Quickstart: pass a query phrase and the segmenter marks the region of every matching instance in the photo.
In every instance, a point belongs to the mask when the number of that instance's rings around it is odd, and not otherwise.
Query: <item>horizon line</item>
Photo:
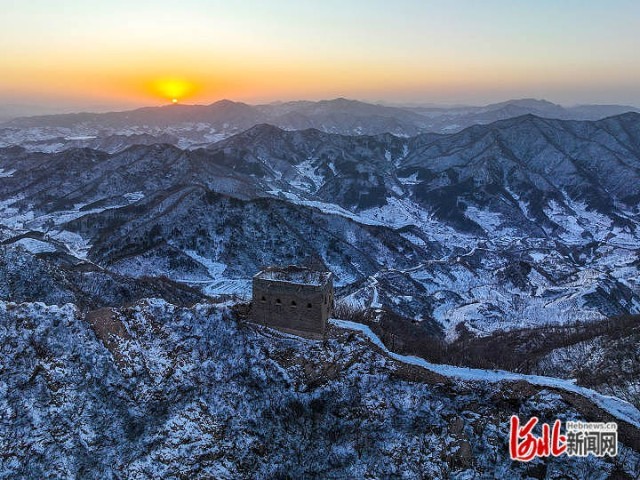
[[[3,108],[10,109],[26,109],[34,110],[42,109],[46,111],[38,113],[22,113],[16,112],[12,119],[32,117],[81,114],[93,114],[120,113],[154,108],[177,107],[206,107],[225,102],[250,106],[254,107],[282,105],[298,103],[307,103],[314,104],[326,102],[333,102],[341,100],[384,107],[403,109],[427,108],[438,109],[479,108],[515,102],[530,101],[549,103],[564,108],[571,108],[591,106],[605,107],[610,106],[640,109],[639,104],[625,103],[600,103],[596,101],[592,103],[557,103],[546,98],[526,97],[509,98],[505,100],[485,103],[449,103],[427,102],[397,102],[382,100],[369,100],[339,96],[317,100],[302,99],[290,100],[275,100],[268,102],[261,102],[251,103],[229,98],[221,98],[210,102],[192,103],[168,100],[162,103],[136,106],[120,106],[96,105],[77,108],[73,107],[58,109],[52,106],[45,104],[0,103],[0,116]]]

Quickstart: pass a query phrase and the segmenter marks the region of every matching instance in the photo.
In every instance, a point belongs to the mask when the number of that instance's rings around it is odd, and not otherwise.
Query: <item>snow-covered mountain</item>
[[[388,132],[401,136],[410,136],[425,131],[425,117],[411,111],[343,99],[314,102],[296,102],[255,106],[224,100],[208,105],[174,105],[144,108],[131,111],[104,113],[82,113],[19,118],[0,125],[0,146],[21,145],[33,151],[55,152],[74,147],[100,148],[110,152],[120,151],[124,147],[146,142],[139,142],[139,136],[163,137],[158,140],[173,143],[183,148],[196,148],[243,131],[261,123],[269,123],[290,130],[316,128],[326,132],[354,135],[376,134]]]
[[[156,141],[146,135],[175,135],[169,127],[136,134],[140,144],[126,147],[117,136],[72,140],[82,142],[113,140],[113,149],[98,143],[46,153],[19,146],[0,148],[0,338],[5,360],[0,366],[0,439],[24,439],[3,444],[0,475],[19,477],[149,478],[156,477],[275,478],[298,477],[460,477],[487,476],[517,478],[571,475],[584,478],[566,458],[548,459],[529,466],[508,461],[506,422],[510,414],[620,422],[621,459],[586,458],[580,465],[587,478],[637,475],[640,390],[632,360],[638,356],[637,328],[627,320],[621,333],[603,327],[609,318],[640,314],[640,114],[629,113],[596,121],[550,120],[527,114],[450,134],[422,133],[408,137],[384,133],[350,136],[310,129],[293,131],[262,123],[193,149]],[[242,322],[252,274],[267,264],[303,264],[330,269],[336,276],[337,314],[363,320],[372,330],[334,321],[328,341],[319,343],[286,337]],[[504,359],[470,359],[471,346],[484,353],[507,338],[524,354],[536,350],[530,362],[515,365],[520,372],[558,375],[563,381],[492,370],[513,366]],[[375,330],[393,351],[415,352],[490,370],[455,370],[389,352],[370,332]],[[546,343],[534,333],[544,327],[545,336],[567,327],[575,337]],[[579,361],[611,374],[609,379],[586,378]],[[12,127],[27,139],[32,127]],[[608,399],[584,387],[623,399]]]
[[[482,107],[424,108],[402,108],[371,104],[340,98],[316,102],[303,101],[258,105],[252,105],[224,100],[208,105],[184,105],[180,104],[109,113],[85,113],[50,115],[20,118],[0,124],[0,146],[22,145],[32,151],[56,152],[71,148],[95,148],[114,153],[133,145],[164,142],[191,149],[202,147],[246,130],[259,124],[266,123],[288,130],[317,129],[326,133],[349,135],[375,135],[389,133],[401,137],[408,137],[423,133],[454,133],[473,125],[484,124],[529,114],[554,119],[596,120],[628,112],[640,112],[636,107],[587,105],[578,107],[564,107],[546,101],[529,99],[514,100]]]
[[[123,275],[162,275],[200,287],[206,294],[248,293],[249,279],[262,264],[318,263],[334,271],[345,302],[362,307],[383,308],[424,325],[428,332],[453,335],[459,323],[479,332],[550,322],[600,319],[608,316],[639,312],[638,265],[638,201],[640,197],[640,115],[628,114],[595,122],[569,122],[524,116],[446,136],[425,134],[403,139],[389,134],[349,137],[312,130],[287,131],[263,124],[203,149],[190,151],[167,145],[135,146],[114,155],[83,148],[47,155],[14,148],[0,151],[2,214],[6,244],[30,231],[44,232],[51,240],[73,238],[90,261]]]
[[[460,379],[435,372],[391,355],[361,334],[334,324],[325,343],[284,336],[243,322],[225,305],[201,303],[185,309],[154,299],[121,308],[96,310],[85,316],[72,305],[46,306],[41,303],[0,303],[2,359],[0,409],[1,440],[0,475],[5,478],[76,478],[99,479],[213,478],[220,479],[283,478],[470,478],[477,477],[603,479],[613,475],[633,479],[640,459],[636,429],[608,411],[620,415],[613,400],[602,397],[604,408],[592,407],[581,395],[557,386],[537,386],[518,379],[495,382],[496,372],[459,371],[467,378],[482,372],[486,380]],[[614,459],[551,457],[528,463],[510,461],[508,454],[508,419],[513,413],[551,423],[555,420],[619,421],[619,456]]]

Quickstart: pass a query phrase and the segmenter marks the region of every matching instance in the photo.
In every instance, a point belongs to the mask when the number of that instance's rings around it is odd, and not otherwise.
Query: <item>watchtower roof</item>
[[[321,286],[327,283],[331,277],[332,273],[311,270],[307,268],[295,266],[289,266],[285,267],[269,267],[264,269],[255,275],[254,278],[276,281],[294,284]]]

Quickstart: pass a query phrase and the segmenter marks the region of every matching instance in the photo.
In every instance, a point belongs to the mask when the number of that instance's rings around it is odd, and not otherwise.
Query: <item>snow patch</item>
[[[488,370],[454,366],[443,364],[435,364],[418,357],[398,354],[389,350],[378,337],[367,326],[353,322],[335,319],[330,319],[330,322],[340,328],[358,331],[364,334],[370,342],[374,344],[390,357],[405,364],[419,366],[441,375],[466,381],[478,381],[494,383],[506,381],[514,382],[523,381],[535,385],[558,389],[577,394],[589,400],[616,418],[634,426],[640,429],[640,412],[635,406],[618,398],[604,395],[593,390],[575,385],[572,381],[549,377],[534,375],[519,374],[502,370]]]
[[[56,247],[50,244],[50,243],[30,238],[23,238],[13,243],[20,246],[26,250],[33,254],[50,253],[56,252]]]
[[[220,277],[226,269],[228,265],[218,262],[214,261],[206,257],[203,257],[193,250],[185,250],[184,253],[194,260],[202,265],[207,269],[208,273],[211,278],[216,279]]]
[[[145,196],[144,192],[139,191],[137,192],[133,192],[124,194],[125,199],[130,203],[134,203],[144,198]]]

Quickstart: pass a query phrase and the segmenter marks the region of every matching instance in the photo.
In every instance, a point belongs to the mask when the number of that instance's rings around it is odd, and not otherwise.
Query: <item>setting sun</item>
[[[181,100],[194,94],[197,89],[194,83],[183,79],[166,78],[154,81],[151,85],[151,90],[153,94],[169,100],[174,104]]]

